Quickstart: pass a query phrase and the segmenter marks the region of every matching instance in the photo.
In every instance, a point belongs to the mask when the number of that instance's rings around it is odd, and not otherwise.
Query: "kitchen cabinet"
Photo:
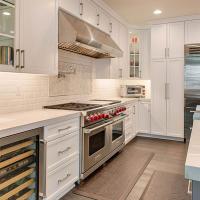
[[[132,139],[136,137],[138,130],[138,102],[133,102],[135,103],[130,103],[126,104],[126,107],[127,109],[125,113],[127,114],[127,118],[125,120],[125,142],[126,144],[130,142]]]
[[[1,48],[0,63],[0,71],[3,72],[17,72],[19,67],[17,64],[18,63],[19,53],[19,49],[18,51],[19,45],[19,10],[20,6],[19,4],[19,0],[16,0],[13,4],[6,1],[1,1],[1,5],[0,6],[1,10],[0,12],[1,16],[0,21],[0,44]],[[5,11],[11,15],[5,15],[3,14]]]
[[[19,37],[20,43],[20,57],[21,57],[20,61],[21,71],[26,73],[43,74],[57,74],[58,67],[57,54],[58,49],[57,44],[57,33],[58,35],[57,26],[57,4],[55,0],[42,0],[44,1],[37,0],[31,1],[33,0],[21,0],[20,3],[20,39]]]
[[[166,118],[167,116],[165,91],[166,79],[166,61],[164,60],[159,60],[157,61],[152,61],[151,66],[151,114],[151,133],[157,135],[166,135]]]
[[[151,132],[151,124],[150,126],[151,122],[150,120],[151,114],[151,102],[149,101],[141,101],[143,100],[139,101],[138,116],[138,121],[139,119],[138,126],[138,132],[141,133],[150,134]]]
[[[44,196],[43,200],[58,200],[68,192],[75,186],[75,182],[79,180],[79,150],[80,118],[72,118],[72,119],[50,125],[44,127],[44,141],[43,141],[45,148],[46,152],[44,152],[45,166],[44,172],[41,172],[41,175],[46,182],[45,182],[43,190],[44,192],[43,196]]]
[[[178,137],[183,138],[184,136],[184,85],[184,59],[171,59],[167,61],[167,91],[165,92],[169,93],[167,95],[167,136]]]
[[[153,25],[151,28],[151,59],[165,59],[166,54],[167,38],[167,25],[165,24],[160,24],[158,25]]]
[[[90,0],[82,0],[81,6],[83,7],[82,10],[82,14],[81,12],[82,18],[83,20],[89,23],[94,26],[98,26],[98,25],[100,22],[100,16],[98,12],[98,8],[96,4],[95,4]]]
[[[6,46],[12,46],[14,58],[10,61],[10,65],[0,67],[0,71],[17,72],[27,73],[42,74],[57,74],[57,38],[57,4],[55,0],[46,0],[42,1],[42,2],[38,0],[34,1],[25,0],[15,1],[15,6],[13,7],[8,3],[11,8],[12,15],[8,15],[12,18],[12,23],[8,21],[7,22],[9,29],[13,36],[9,35]],[[8,25],[11,23],[13,25]],[[35,14],[37,11],[37,15]]]
[[[183,72],[184,66],[184,59],[170,59],[168,60],[152,61],[151,68],[151,75],[152,79],[151,84],[151,100],[152,98],[151,107],[151,134],[175,137],[183,138],[184,128],[184,82],[183,78],[184,78]]]
[[[157,25],[153,25],[151,31],[151,58],[154,60],[158,59],[183,58],[184,56],[184,35],[185,37],[184,30],[184,22],[174,22],[176,23],[161,24]]]
[[[98,25],[99,29],[103,31],[108,34],[110,34],[110,15],[104,10],[100,7],[98,9],[99,21]]]
[[[190,21],[186,21],[185,24],[185,44],[187,44],[200,43],[200,20],[188,20]]]
[[[184,124],[183,114],[184,110],[184,79],[183,81],[184,75],[183,71],[184,69],[184,22],[175,22],[177,23],[172,23],[152,26],[151,39],[152,43],[151,47],[152,51],[151,72],[151,100],[152,98],[151,107],[151,130],[152,134],[166,136],[184,138],[183,132]],[[161,46],[159,50],[155,50],[158,46],[159,42],[157,44],[156,37],[161,43]],[[164,43],[161,42],[163,38]]]
[[[128,60],[130,64],[129,65],[129,73],[128,78],[134,78],[150,79],[150,73],[149,75],[150,67],[150,31],[149,29],[146,29],[142,30],[132,30],[129,36],[129,58]]]
[[[79,17],[81,17],[81,13],[83,10],[82,3],[81,5],[81,0],[59,0],[59,7],[60,7],[68,12],[73,15]]]

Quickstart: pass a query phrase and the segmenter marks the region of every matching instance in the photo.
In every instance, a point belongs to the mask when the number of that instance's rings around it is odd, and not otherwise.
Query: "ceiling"
[[[131,25],[144,25],[149,21],[157,19],[162,19],[166,18],[183,16],[188,15],[193,15],[200,14],[200,0],[102,0],[105,2],[114,10],[121,16]],[[162,14],[157,16],[153,14],[153,11],[157,9],[161,9],[163,13]]]

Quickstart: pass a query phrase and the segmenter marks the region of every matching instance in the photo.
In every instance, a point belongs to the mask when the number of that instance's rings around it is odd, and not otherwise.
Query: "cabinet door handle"
[[[19,68],[20,66],[20,49],[16,49],[16,55],[17,61],[16,68]]]
[[[58,129],[58,132],[61,132],[67,130],[71,128],[71,126],[68,126],[68,127],[60,129]]]
[[[100,24],[100,14],[97,14],[97,26],[101,25]]]
[[[25,68],[25,50],[21,50],[21,54],[22,58],[23,61],[21,66],[20,67],[21,69]]]
[[[60,184],[67,179],[69,179],[67,178],[71,176],[72,175],[68,173],[63,179],[59,179],[58,182],[58,184]]]
[[[165,48],[165,58],[167,58],[167,48]]]
[[[171,49],[167,48],[167,55],[168,59],[170,56],[169,53],[170,55],[170,50]]]
[[[110,23],[110,32],[111,34],[113,30],[111,29],[113,29],[113,25],[111,21]]]
[[[122,76],[123,72],[122,69],[119,69],[119,78],[123,78],[123,74]]]
[[[83,2],[81,2],[80,5],[80,14],[82,17],[84,10],[83,5],[84,7]]]
[[[63,154],[67,152],[71,149],[71,147],[67,147],[65,150],[59,151],[58,150],[58,155]]]
[[[136,112],[136,106],[133,106],[134,110],[133,113],[135,116]]]

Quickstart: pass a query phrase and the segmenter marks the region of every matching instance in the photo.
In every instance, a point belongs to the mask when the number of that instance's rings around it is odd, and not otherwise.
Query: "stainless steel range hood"
[[[67,13],[61,9],[59,9],[59,41],[58,48],[61,49],[72,52],[84,55],[95,58],[109,58],[120,57],[124,56],[122,51],[118,46],[112,39],[109,34],[107,34],[103,32],[89,24],[85,22],[80,19],[73,16]]]

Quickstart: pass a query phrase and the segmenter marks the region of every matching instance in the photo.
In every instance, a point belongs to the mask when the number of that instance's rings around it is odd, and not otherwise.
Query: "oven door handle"
[[[124,120],[127,116],[128,118],[128,116],[129,115],[125,114],[119,118],[115,119],[113,119],[113,123]]]
[[[84,128],[84,131],[83,132],[87,134],[89,134],[94,131],[99,129],[100,128],[106,127],[107,126],[111,124],[112,124],[112,120],[111,122],[107,122],[107,123],[101,125],[94,128],[88,129],[89,128]]]

